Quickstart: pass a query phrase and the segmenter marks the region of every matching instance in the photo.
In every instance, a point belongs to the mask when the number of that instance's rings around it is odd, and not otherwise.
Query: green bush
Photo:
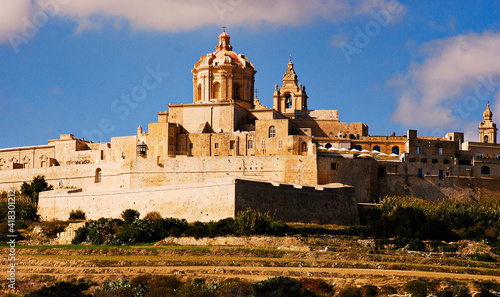
[[[490,262],[496,262],[496,259],[491,256],[490,254],[482,253],[476,253],[471,255],[471,260],[475,261]]]
[[[15,196],[15,228],[19,229],[27,227],[29,223],[35,221],[39,221],[40,217],[37,213],[38,209],[37,205],[29,198],[22,196]],[[9,208],[8,198],[6,197],[0,199],[0,222],[7,222],[9,213],[8,214]]]
[[[39,194],[39,193],[43,191],[52,190],[53,186],[48,184],[45,180],[44,176],[40,175],[34,177],[31,183],[24,182],[21,187],[21,192],[23,196],[28,197],[36,204],[38,204]]]
[[[434,283],[430,282],[423,278],[418,278],[417,280],[413,280],[408,282],[404,285],[404,288],[407,292],[412,294],[412,296],[417,297],[426,297],[430,291],[434,289],[435,285]]]
[[[91,297],[91,295],[83,292],[89,289],[91,285],[83,281],[80,281],[76,283],[67,282],[63,281],[64,282],[58,282],[54,285],[48,287],[46,286],[38,290],[33,291],[25,295],[25,297]]]
[[[279,277],[275,277],[265,280],[258,282],[252,284],[254,293],[257,296],[267,297],[276,296],[299,297],[301,296],[300,288],[302,284],[298,280],[291,278],[281,276]]]
[[[140,213],[136,210],[131,209],[127,209],[122,212],[121,216],[125,224],[130,224],[140,217]]]
[[[262,213],[257,210],[249,209],[237,215],[235,221],[235,235],[243,235],[247,236],[257,234],[267,234],[270,229],[270,225],[273,220],[269,213]]]
[[[86,213],[79,209],[77,210],[73,210],[70,212],[69,219],[71,221],[81,220],[85,220],[86,218]]]

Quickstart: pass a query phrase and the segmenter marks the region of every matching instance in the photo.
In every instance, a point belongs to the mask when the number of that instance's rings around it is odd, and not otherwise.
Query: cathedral
[[[350,224],[359,222],[358,206],[363,203],[371,203],[386,195],[411,195],[430,200],[438,200],[450,197],[478,200],[500,199],[500,147],[497,143],[497,129],[488,103],[483,122],[479,124],[479,142],[464,142],[464,133],[452,132],[443,137],[419,137],[416,130],[409,130],[406,135],[371,136],[365,123],[340,123],[338,110],[314,110],[314,97],[310,103],[305,87],[300,83],[291,58],[285,70],[281,84],[276,84],[271,107],[263,106],[254,94],[255,68],[245,55],[234,52],[227,32],[219,34],[215,51],[201,56],[192,69],[193,103],[169,105],[167,110],[158,113],[158,120],[149,124],[145,132],[140,125],[135,135],[111,138],[111,142],[95,143],[76,138],[71,134],[64,134],[45,145],[0,149],[0,191],[19,188],[23,182],[32,180],[34,176],[43,175],[55,190],[40,193],[39,210],[43,219],[66,219],[71,210],[82,209],[91,220],[103,217],[118,217],[125,208],[137,209],[144,215],[150,211],[159,211],[163,216],[185,218],[189,221],[207,221],[231,217],[248,208],[271,212],[284,221]]]

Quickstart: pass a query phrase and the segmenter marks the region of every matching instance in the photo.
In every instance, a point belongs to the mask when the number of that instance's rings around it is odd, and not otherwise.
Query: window
[[[479,158],[484,158],[484,154],[480,152],[478,152],[477,154],[476,152],[476,157]]]
[[[496,157],[498,159],[500,159],[500,154],[497,154]]]
[[[363,150],[363,149],[361,145],[357,145],[356,144],[355,149],[360,151]]]
[[[219,99],[220,97],[220,83],[216,82],[213,85],[212,92],[214,100],[215,99]]]
[[[443,162],[443,164],[450,164],[450,160],[446,159],[444,159]]]
[[[443,170],[439,170],[439,179],[444,179],[444,174]]]
[[[163,129],[164,128],[160,127],[158,129],[158,134],[159,136],[163,135]]]
[[[489,142],[489,137],[490,136],[486,135],[484,137],[484,142],[487,143]]]
[[[307,153],[307,144],[306,142],[302,142],[301,145],[301,152],[305,153],[306,151]]]
[[[158,146],[158,155],[162,155],[163,153],[163,146]]]
[[[278,150],[281,150],[279,151],[283,150],[283,140],[279,140],[278,143]]]
[[[100,151],[101,155],[100,157],[102,161],[103,159],[104,161],[104,151],[102,150]]]
[[[248,140],[247,143],[247,148],[249,149],[253,149],[253,140]]]
[[[381,150],[380,146],[377,145],[373,147],[373,150],[376,151],[381,152]]]
[[[438,159],[432,159],[432,163],[435,164],[439,163],[438,162]]]
[[[219,148],[219,143],[214,143],[214,148],[217,149]]]
[[[399,154],[400,151],[398,146],[393,146],[392,149],[392,154],[400,155]]]
[[[197,88],[197,99],[200,101],[202,98],[202,88],[200,83]]]
[[[325,148],[329,149],[330,147],[331,149],[332,145],[331,143],[327,143],[325,146]]]
[[[332,170],[336,170],[337,168],[337,163],[331,163],[331,165],[330,169]]]
[[[422,169],[418,169],[418,178],[423,178],[423,170]]]
[[[423,163],[427,163],[427,159],[425,158],[421,158],[420,162]]]
[[[443,155],[443,148],[438,148],[438,153],[439,155]]]
[[[490,174],[490,168],[487,166],[482,166],[481,169],[481,174],[488,175]]]
[[[266,149],[266,142],[267,141],[263,140],[261,142],[261,149],[264,150]]]
[[[411,158],[410,157],[409,162],[412,163],[416,162],[416,159],[415,158]]]
[[[235,142],[236,141],[232,140],[230,142],[230,148],[232,151],[235,147]]]
[[[276,137],[276,130],[275,126],[270,126],[269,129],[268,133],[269,137],[269,138],[273,138]]]
[[[233,99],[238,100],[240,98],[239,93],[239,85],[237,84],[233,84]]]
[[[97,168],[95,172],[95,183],[101,183],[102,177],[102,170],[99,168]]]
[[[417,149],[417,154],[422,154],[422,147],[421,146],[417,146],[416,151]]]

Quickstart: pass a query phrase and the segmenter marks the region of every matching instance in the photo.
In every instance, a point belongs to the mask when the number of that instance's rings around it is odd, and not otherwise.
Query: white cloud
[[[0,3],[0,41],[9,41],[9,35],[13,32],[21,32],[24,26],[25,21],[29,19],[31,14],[32,14],[33,8],[30,0],[2,0]]]
[[[471,33],[445,39],[433,41],[423,45],[420,50],[423,56],[418,61],[413,61],[406,73],[399,74],[393,78],[391,82],[400,89],[401,94],[398,99],[397,108],[392,116],[392,120],[405,126],[415,128],[421,127],[428,128],[439,128],[446,132],[471,130],[472,125],[477,127],[478,123],[473,121],[472,118],[482,114],[488,100],[497,101],[500,84],[500,32],[485,31],[481,34]],[[500,116],[500,103],[495,104],[498,116]]]
[[[51,15],[54,13],[61,17],[69,18],[78,22],[76,33],[89,29],[95,29],[105,22],[126,20],[134,30],[154,30],[172,32],[195,29],[207,25],[231,26],[268,24],[273,25],[302,25],[307,22],[320,18],[324,21],[338,22],[350,17],[368,14],[375,9],[386,6],[395,0],[368,0],[354,1],[332,0],[328,1],[320,0],[277,0],[273,1],[263,0],[186,0],[182,1],[170,0],[1,0],[0,5],[0,42],[8,41],[8,34],[21,32],[25,24],[22,19],[29,19],[33,13],[40,10],[43,3],[53,3],[49,7]]]

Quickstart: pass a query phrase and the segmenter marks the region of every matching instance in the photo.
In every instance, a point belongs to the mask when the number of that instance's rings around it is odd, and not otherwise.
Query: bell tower
[[[307,110],[307,100],[308,98],[305,90],[305,86],[302,86],[302,84],[298,84],[298,77],[294,70],[294,66],[290,55],[290,60],[287,66],[287,69],[283,77],[283,85],[278,90],[278,85],[275,86],[275,91],[273,95],[273,108],[277,111],[286,114],[295,114],[295,111],[300,110]]]
[[[256,71],[245,55],[236,53],[232,51],[233,47],[230,43],[230,37],[224,30],[218,37],[218,43],[216,47],[216,51],[201,57],[192,70],[193,76],[193,103],[218,103],[237,102],[246,108],[250,109],[254,107],[253,103],[254,93],[254,79]]]
[[[497,141],[497,130],[496,125],[492,120],[493,113],[491,111],[488,103],[486,109],[483,114],[484,120],[479,125],[479,142],[484,143],[496,143]]]

